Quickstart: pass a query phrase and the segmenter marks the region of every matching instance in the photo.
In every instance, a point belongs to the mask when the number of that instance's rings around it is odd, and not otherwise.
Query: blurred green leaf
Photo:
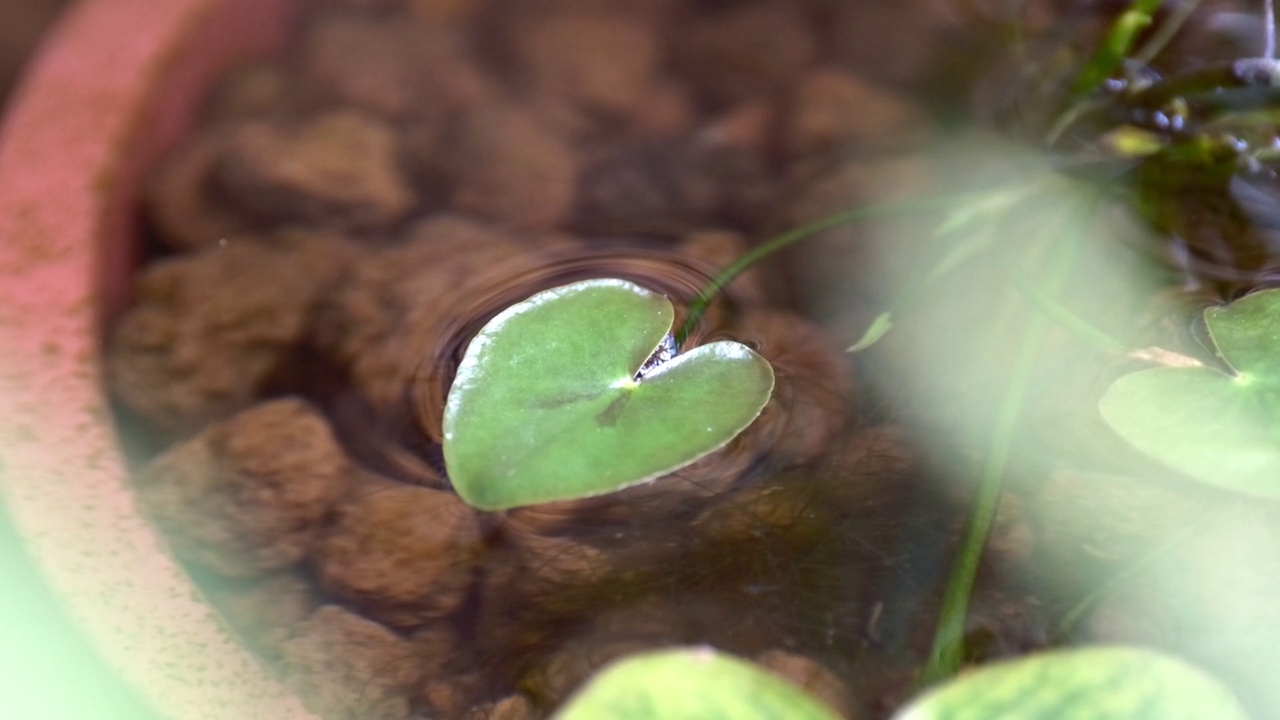
[[[834,713],[802,690],[777,676],[748,662],[703,647],[674,649],[633,655],[607,666],[574,695],[554,720],[839,720]]]
[[[1232,693],[1216,679],[1174,657],[1137,648],[1100,647],[1046,653],[983,667],[928,692],[895,714],[893,720],[1246,720],[1248,716]]]
[[[1103,418],[1121,437],[1143,452],[1173,468],[1210,485],[1254,496],[1280,499],[1280,289],[1253,293],[1227,306],[1206,309],[1205,318],[1215,349],[1235,374],[1206,367],[1162,367],[1136,372],[1114,381],[1098,404]]]

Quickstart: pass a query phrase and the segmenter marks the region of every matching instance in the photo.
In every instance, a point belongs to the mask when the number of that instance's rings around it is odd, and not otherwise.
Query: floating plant
[[[1180,367],[1170,366],[1147,369],[1118,378],[1109,388],[1099,403],[1103,418],[1124,439],[1145,454],[1200,481],[1224,489],[1260,497],[1280,498],[1280,288],[1253,293],[1225,306],[1207,308],[1204,316],[1210,339],[1226,370],[1192,362]]]
[[[738,342],[718,341],[676,352],[670,336],[675,314],[669,299],[622,279],[594,279],[545,290],[502,311],[481,329],[465,352],[447,398],[443,421],[445,461],[452,485],[464,500],[479,509],[494,510],[603,494],[651,480],[685,466],[727,444],[757,417],[771,396],[775,376],[767,360]]]

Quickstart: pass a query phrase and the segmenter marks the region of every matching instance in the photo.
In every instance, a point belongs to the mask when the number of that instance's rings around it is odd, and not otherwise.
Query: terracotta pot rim
[[[102,250],[124,213],[120,206],[130,195],[114,188],[130,184],[131,149],[147,142],[143,128],[152,122],[162,78],[182,71],[181,55],[193,46],[212,47],[203,36],[209,21],[233,6],[243,13],[259,12],[250,0],[82,0],[61,21],[15,95],[0,130],[0,408],[0,498],[43,576],[94,647],[162,716],[187,720],[315,720],[315,716],[225,629],[136,508],[101,387],[98,319],[105,300],[99,279],[124,263]],[[290,0],[261,4],[281,7]]]

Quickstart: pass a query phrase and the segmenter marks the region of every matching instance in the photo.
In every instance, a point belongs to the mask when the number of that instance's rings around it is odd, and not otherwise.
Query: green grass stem
[[[745,253],[717,274],[690,304],[687,317],[674,338],[677,350],[681,349],[688,336],[718,293],[735,278],[762,260],[799,242],[838,227],[868,220],[916,212],[933,210],[953,204],[958,205],[967,199],[978,197],[977,193],[921,198],[914,198],[859,207],[835,213],[775,236]]]
[[[969,604],[981,559],[999,508],[1003,482],[1023,405],[1035,371],[1035,361],[1040,352],[1050,324],[1048,317],[1037,315],[1030,319],[1026,337],[1019,347],[1005,392],[998,407],[989,445],[980,473],[977,495],[949,576],[942,602],[939,621],[930,655],[918,681],[919,687],[927,686],[953,676],[963,664],[965,627]],[[1086,201],[1082,217],[1086,220],[1069,223],[1070,231],[1053,254],[1045,285],[1050,296],[1060,290],[1070,273],[1085,230],[1102,193],[1101,188]]]

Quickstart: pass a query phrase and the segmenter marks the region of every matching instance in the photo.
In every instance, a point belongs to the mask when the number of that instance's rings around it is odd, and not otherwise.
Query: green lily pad
[[[1117,433],[1136,448],[1167,465],[1207,484],[1244,494],[1280,499],[1280,290],[1267,290],[1246,296],[1230,305],[1206,309],[1205,316],[1210,336],[1220,357],[1229,365],[1233,375],[1210,367],[1163,367],[1144,370],[1119,378],[1108,389],[1098,405],[1103,418]]]
[[[1248,715],[1231,692],[1218,680],[1174,657],[1138,648],[1100,647],[1046,653],[986,666],[926,693],[894,715],[893,720],[1142,720],[1248,720]]]
[[[838,720],[834,713],[802,690],[777,676],[748,662],[703,647],[671,649],[633,655],[609,665],[572,696],[554,720]]]
[[[466,350],[446,402],[443,423],[445,460],[450,480],[461,497],[475,508],[495,510],[603,494],[653,479],[691,463],[725,445],[757,417],[771,396],[775,376],[768,362],[741,343],[722,341],[699,346],[669,358],[654,354],[666,345],[675,312],[668,299],[625,280],[588,280],[544,291],[503,311],[482,328]]]

